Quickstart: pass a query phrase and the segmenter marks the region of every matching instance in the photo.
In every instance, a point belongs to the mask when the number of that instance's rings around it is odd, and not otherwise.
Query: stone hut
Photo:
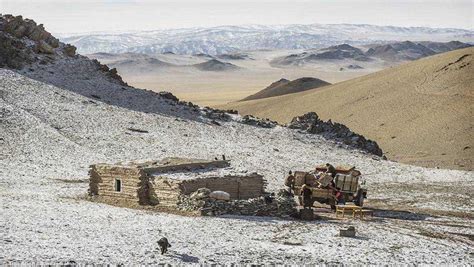
[[[224,191],[230,194],[231,199],[246,199],[259,197],[264,194],[266,183],[262,176],[256,173],[238,173],[230,167],[230,162],[225,160],[208,160],[177,158],[166,158],[159,161],[135,162],[128,162],[112,164],[96,164],[90,166],[89,196],[99,196],[105,202],[122,205],[154,205],[169,208],[176,208],[181,196],[190,194],[200,188],[204,187],[214,191]]]

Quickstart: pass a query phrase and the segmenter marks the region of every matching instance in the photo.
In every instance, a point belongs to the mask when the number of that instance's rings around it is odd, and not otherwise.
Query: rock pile
[[[229,121],[231,118],[231,116],[225,111],[208,107],[206,107],[202,109],[204,116],[210,119],[214,120]]]
[[[178,204],[178,209],[185,211],[199,211],[202,216],[216,216],[226,214],[252,216],[266,216],[286,218],[296,216],[297,212],[296,203],[293,197],[283,193],[278,193],[277,196],[268,196],[255,198],[244,200],[233,200],[227,201],[214,199],[210,197],[211,191],[206,188],[202,188],[188,196],[181,196],[180,201]]]
[[[368,139],[361,135],[353,132],[347,127],[345,125],[338,123],[334,123],[330,120],[326,122],[322,121],[315,112],[310,112],[300,116],[296,117],[286,126],[293,129],[300,129],[312,134],[319,134],[325,137],[325,138],[341,142],[351,147],[365,151],[378,156],[382,156],[383,152],[376,142]]]
[[[245,115],[244,117],[243,115],[241,122],[245,124],[251,125],[264,128],[273,128],[278,125],[278,123],[274,121],[272,121],[268,119],[262,119],[255,117],[251,115]]]

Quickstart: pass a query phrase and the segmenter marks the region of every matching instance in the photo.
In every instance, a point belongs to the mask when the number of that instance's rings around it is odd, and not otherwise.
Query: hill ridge
[[[303,77],[290,81],[283,78],[275,82],[274,82],[264,89],[256,93],[246,97],[239,101],[245,101],[265,98],[282,95],[295,93],[313,89],[329,85],[331,84],[320,79],[309,77]]]

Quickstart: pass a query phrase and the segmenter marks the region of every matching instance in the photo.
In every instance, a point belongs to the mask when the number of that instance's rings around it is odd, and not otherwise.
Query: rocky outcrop
[[[33,20],[25,19],[21,16],[3,15],[0,18],[0,67],[7,67],[15,69],[20,69],[24,66],[37,61],[45,65],[53,59],[48,55],[59,55],[74,56],[76,49],[74,46],[61,44],[58,39],[53,36],[49,32],[45,30],[42,24],[37,25]]]
[[[28,19],[24,19],[20,16],[5,15],[1,17],[2,23],[2,30],[10,34],[19,39],[26,37],[31,40],[39,43],[42,41],[53,48],[57,48],[59,45],[59,40],[54,37],[48,32],[44,28],[42,24],[37,25],[33,20]]]
[[[241,122],[242,123],[259,127],[266,128],[273,128],[277,126],[278,124],[277,122],[269,120],[270,119],[263,119],[255,117],[251,115],[246,115],[242,117]]]
[[[232,118],[231,117],[227,112],[221,110],[208,107],[206,107],[202,109],[204,116],[210,119],[215,120],[228,121]]]
[[[215,216],[227,214],[251,216],[266,216],[286,218],[296,216],[297,212],[296,203],[293,197],[287,194],[285,190],[280,191],[276,196],[270,195],[263,197],[254,198],[245,200],[232,200],[228,201],[215,199],[211,197],[210,198],[211,192],[208,188],[202,188],[188,196],[182,196],[178,205],[178,210],[189,211],[198,211],[203,216]]]
[[[328,139],[343,143],[351,147],[365,151],[378,156],[383,156],[383,152],[376,142],[365,138],[365,137],[352,131],[344,125],[339,123],[334,123],[330,120],[326,122],[322,121],[315,112],[310,112],[300,116],[295,117],[287,126],[293,129],[300,129],[312,134],[319,134]]]
[[[105,75],[113,79],[118,81],[120,85],[128,86],[128,84],[127,83],[123,81],[122,77],[118,74],[117,69],[115,68],[110,69],[107,65],[103,64],[101,64],[98,60],[94,59],[91,61],[96,65],[98,70],[104,72]]]

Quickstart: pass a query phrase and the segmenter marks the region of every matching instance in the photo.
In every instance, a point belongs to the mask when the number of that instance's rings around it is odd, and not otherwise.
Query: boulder
[[[355,227],[351,226],[346,229],[340,229],[340,236],[343,237],[355,237],[356,232]]]
[[[40,53],[49,54],[53,54],[54,52],[54,48],[47,43],[43,40],[42,40],[37,43],[37,51]]]

